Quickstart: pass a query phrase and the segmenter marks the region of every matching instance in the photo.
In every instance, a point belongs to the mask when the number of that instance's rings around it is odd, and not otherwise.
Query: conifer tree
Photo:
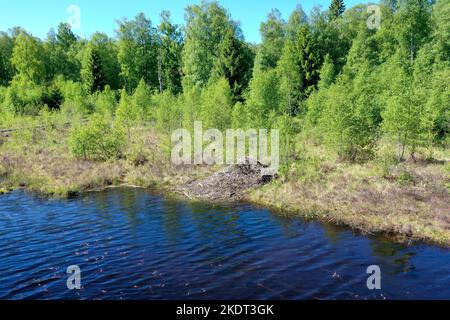
[[[101,59],[99,53],[94,49],[87,49],[83,60],[81,73],[84,87],[87,92],[92,93],[99,91],[103,91],[106,85],[106,81]]]
[[[329,19],[330,21],[335,19],[341,17],[343,13],[344,13],[346,8],[343,0],[332,0],[332,2],[329,8]]]

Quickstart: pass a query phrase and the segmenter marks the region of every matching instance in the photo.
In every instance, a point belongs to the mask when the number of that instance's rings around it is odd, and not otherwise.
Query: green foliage
[[[67,24],[60,24],[58,27],[58,33],[55,33],[52,29],[48,34],[47,38],[44,44],[44,50],[46,58],[44,62],[47,70],[47,81],[51,81],[54,78],[61,75],[67,79],[70,79],[74,81],[80,81],[80,62],[77,56],[78,51],[82,49],[81,43],[72,32]]]
[[[130,101],[133,106],[133,110],[136,110],[140,116],[141,120],[148,119],[146,118],[151,118],[151,111],[150,107],[151,103],[151,93],[150,89],[147,85],[143,79],[141,79]]]
[[[408,55],[411,64],[413,63],[419,50],[428,40],[431,33],[431,23],[430,25],[431,11],[430,2],[426,0],[404,0],[401,4],[395,17],[396,25],[395,32],[398,43],[403,51]]]
[[[256,71],[249,85],[249,90],[246,97],[245,108],[248,121],[248,126],[255,128],[264,128],[267,124],[271,116],[280,114],[280,102],[282,98],[280,87],[280,80],[276,70],[269,70],[265,71]]]
[[[188,87],[197,86],[202,87],[207,85],[210,79],[215,62],[221,50],[219,48],[223,39],[227,39],[227,33],[234,32],[236,37],[242,39],[242,33],[236,22],[232,21],[228,12],[216,2],[209,2],[203,1],[198,5],[192,5],[187,7],[186,12],[186,27],[185,44],[183,50],[183,57],[184,87]],[[228,48],[222,48],[222,50],[228,50]]]
[[[221,78],[218,80],[210,83],[203,91],[201,95],[201,103],[200,118],[203,122],[203,128],[207,129],[214,128],[218,129],[222,131],[230,127],[231,123],[232,99],[232,93],[228,82],[225,78]]]
[[[145,82],[153,88],[159,87],[157,76],[157,38],[151,22],[142,12],[130,21],[124,20],[119,23],[119,28],[117,32],[119,40],[118,43],[118,58],[121,68],[121,74],[126,89],[129,93],[138,85],[139,81],[143,78]]]
[[[275,68],[282,54],[285,38],[286,30],[286,22],[281,17],[280,11],[276,9],[272,9],[272,11],[268,14],[266,22],[261,23],[260,30],[262,39],[262,43],[256,59],[255,69],[264,71],[271,68]]]
[[[125,143],[124,133],[120,128],[114,127],[109,122],[104,120],[101,116],[93,116],[85,126],[76,127],[72,130],[69,143],[71,154],[75,157],[83,159],[96,160],[104,161],[110,159],[116,159],[120,157]]]
[[[61,90],[60,90],[56,84],[52,84],[52,85],[46,87],[43,93],[42,98],[42,104],[48,107],[48,109],[53,110],[59,110],[63,102],[63,98]]]
[[[329,86],[333,84],[336,76],[336,72],[335,67],[332,60],[331,61],[330,55],[326,55],[324,62],[320,70],[319,75],[320,79],[318,85],[319,89],[325,89],[329,87]]]
[[[332,2],[329,8],[329,19],[332,20],[342,16],[346,8],[343,0],[332,0]]]
[[[122,89],[119,104],[116,110],[116,121],[119,125],[125,127],[127,130],[129,138],[131,133],[132,126],[137,124],[138,120],[141,120],[143,115],[141,110],[138,109],[132,102],[125,89]]]
[[[100,55],[96,49],[88,48],[85,51],[82,63],[81,76],[84,87],[86,92],[90,93],[94,93],[98,91],[102,91],[106,85],[106,77],[104,71],[103,66]]]
[[[159,26],[155,27],[142,12],[133,19],[119,22],[116,39],[98,32],[89,39],[78,38],[64,22],[55,31],[51,30],[45,40],[37,39],[19,27],[0,34],[0,122],[12,125],[11,119],[20,119],[59,109],[65,120],[102,116],[104,124],[115,119],[115,126],[125,128],[130,138],[133,127],[153,120],[159,131],[167,134],[182,126],[191,130],[195,121],[202,120],[205,128],[279,128],[282,132],[282,151],[286,166],[295,159],[292,142],[299,131],[310,131],[318,142],[324,142],[344,160],[359,161],[373,157],[381,134],[397,141],[399,148],[397,159],[404,158],[406,149],[413,155],[438,144],[444,146],[450,141],[450,73],[449,0],[428,1],[424,0],[386,1],[381,5],[382,21],[380,30],[370,30],[367,26],[367,5],[358,5],[346,10],[343,0],[332,0],[329,10],[314,8],[308,17],[299,5],[285,22],[277,9],[272,10],[260,28],[262,43],[253,45],[245,41],[239,25],[219,3],[203,1],[186,9],[186,23],[184,27],[171,23],[169,12],[162,12]]]
[[[340,81],[330,87],[324,110],[319,121],[321,127],[325,135],[326,142],[335,149],[342,159],[352,161],[360,161],[373,157],[377,140],[379,136],[380,108],[374,89],[373,82],[367,80],[369,76],[370,69],[367,65],[358,77],[352,82],[345,78],[340,79]]]
[[[74,33],[72,32],[71,27],[68,23],[60,23],[58,26],[58,30],[56,36],[56,40],[59,46],[60,45],[64,50],[68,50],[76,43],[77,39]]]
[[[308,17],[300,4],[298,4],[295,10],[292,12],[286,25],[286,38],[294,40],[295,39],[300,28],[308,24]]]
[[[14,69],[11,63],[11,59],[14,45],[14,39],[10,37],[6,32],[0,32],[0,85],[7,86],[11,80],[14,74]]]
[[[183,127],[187,129],[193,129],[194,125],[194,122],[200,120],[200,110],[201,110],[199,102],[201,98],[201,90],[196,86],[189,88],[184,88],[183,93],[181,97],[181,107],[183,115]]]
[[[102,77],[104,82],[112,88],[110,89],[116,90],[121,88],[120,71],[121,73],[120,65],[118,59],[118,50],[115,41],[103,33],[95,32],[84,50],[88,53],[95,54],[99,57],[94,58],[100,62],[95,62],[102,66],[97,72],[98,76]],[[86,66],[86,60],[84,67],[88,67],[92,68],[92,66]],[[96,61],[87,61],[89,64]],[[86,59],[86,52],[85,57]]]
[[[11,84],[6,91],[5,97],[3,103],[4,110],[16,115],[34,115],[38,114],[39,110],[42,106],[43,88],[37,85],[33,82],[24,78],[15,78],[11,83]]]
[[[433,42],[434,50],[436,53],[438,61],[443,61],[450,62],[450,0],[437,0],[432,13],[434,21],[434,25],[435,29],[433,33]]]
[[[11,60],[12,64],[17,71],[17,76],[25,81],[31,81],[40,84],[46,79],[46,70],[44,60],[44,52],[42,44],[39,40],[25,33],[20,33],[18,37],[15,39],[15,43]]]
[[[214,81],[223,77],[228,81],[228,84],[232,90],[234,100],[241,100],[243,89],[247,87],[251,74],[251,66],[253,61],[251,52],[244,42],[236,37],[235,30],[231,27],[229,27],[225,34],[225,38],[221,42],[218,47],[218,55],[214,63],[214,66],[212,72],[212,78]]]
[[[75,82],[71,80],[66,80],[62,77],[55,78],[55,83],[61,92],[64,99],[61,109],[64,113],[69,114],[88,114],[93,112],[95,107],[91,102],[86,93],[83,86],[81,82]]]
[[[154,109],[154,115],[158,131],[170,134],[174,130],[180,128],[182,124],[183,115],[180,102],[181,98],[178,98],[169,92],[167,91],[160,94],[154,95],[152,98],[152,105]]]
[[[161,20],[158,30],[158,34],[160,41],[160,45],[158,57],[158,73],[159,87],[160,91],[167,90],[174,94],[180,93],[182,89],[181,85],[182,73],[182,59],[183,38],[180,26],[172,24],[170,20],[170,13],[167,11],[163,11],[160,16]]]
[[[95,111],[105,117],[110,118],[115,114],[116,108],[117,106],[116,93],[107,85],[104,90],[105,91],[95,93],[93,97],[95,102],[94,101],[95,107]]]
[[[410,76],[401,68],[395,68],[397,74],[392,74],[393,79],[388,97],[386,99],[386,107],[383,113],[383,128],[386,133],[396,138],[399,144],[398,160],[403,159],[406,148],[409,147],[412,154],[416,151],[417,147],[421,145],[421,136],[425,133],[425,129],[421,124],[421,120],[424,115],[425,110],[423,101],[425,101],[425,91],[421,88],[414,85],[412,77]]]
[[[316,55],[315,45],[311,36],[309,28],[306,24],[299,27],[295,35],[294,39],[288,39],[285,44],[282,56],[278,64],[281,80],[282,78],[282,89],[285,100],[284,110],[290,115],[296,115],[302,112],[301,107],[302,101],[308,97],[317,84],[318,80],[318,59]]]

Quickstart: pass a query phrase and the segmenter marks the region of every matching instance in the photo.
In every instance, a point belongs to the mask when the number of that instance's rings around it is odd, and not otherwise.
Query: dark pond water
[[[66,200],[47,200],[18,191],[0,197],[0,298],[5,299],[397,299],[423,298],[450,299],[450,250],[421,244],[410,246],[399,245],[383,237],[365,237],[340,228],[276,215],[267,210],[241,205],[225,208],[171,201],[142,190],[117,189],[106,192],[93,193],[78,199]],[[380,265],[382,291],[367,290],[368,265]],[[66,283],[69,276],[66,271],[69,265],[78,265],[81,270],[81,290],[68,290]]]

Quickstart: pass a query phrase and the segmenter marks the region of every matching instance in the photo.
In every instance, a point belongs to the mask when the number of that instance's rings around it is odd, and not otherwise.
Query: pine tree
[[[161,22],[158,29],[159,44],[158,59],[158,71],[159,91],[169,90],[173,94],[179,93],[181,90],[181,82],[182,78],[181,69],[181,58],[183,43],[183,37],[179,26],[171,23],[170,18],[170,13],[164,10],[161,14]]]
[[[101,60],[99,55],[97,51],[93,50],[95,51],[92,51],[91,62],[91,68],[92,72],[93,82],[91,90],[92,92],[99,91],[103,91],[104,88],[106,84],[106,82]]]
[[[332,2],[329,8],[329,19],[330,21],[335,19],[341,17],[343,13],[344,13],[346,8],[343,0],[332,0]]]
[[[95,49],[88,48],[85,53],[81,74],[83,82],[84,87],[87,92],[92,93],[99,91],[103,91],[106,85],[106,80],[100,56]]]
[[[14,72],[14,70],[10,60],[12,55],[14,44],[14,40],[10,37],[4,32],[0,32],[0,85],[6,86],[12,79]]]
[[[151,92],[149,88],[145,82],[144,79],[141,79],[132,97],[132,101],[130,102],[134,105],[133,106],[137,111],[140,115],[141,118],[144,119],[148,117],[150,103],[151,101]]]
[[[60,23],[58,26],[58,31],[56,35],[56,40],[57,44],[63,48],[64,50],[68,50],[74,43],[76,43],[77,39],[74,33],[72,32],[71,27],[68,23]]]
[[[131,102],[126,90],[122,88],[119,104],[116,111],[116,121],[121,125],[126,128],[128,134],[128,138],[131,138],[131,130],[132,126],[136,124],[136,123],[140,118],[141,113],[135,105]]]
[[[317,84],[319,77],[317,60],[314,42],[311,36],[308,25],[303,25],[297,32],[295,39],[288,39],[283,50],[283,55],[279,63],[279,72],[282,79],[283,88],[285,92],[286,108],[289,114],[294,115],[300,112],[300,106],[302,101],[309,96],[311,92]]]
[[[318,84],[319,89],[326,88],[328,88],[334,81],[336,76],[336,72],[334,64],[329,55],[326,55],[324,62],[320,70],[320,80]]]
[[[248,80],[247,79],[249,71],[249,65],[246,61],[244,53],[245,45],[242,41],[236,38],[234,29],[230,27],[226,32],[223,40],[219,45],[217,58],[215,59],[213,73],[212,71],[212,76],[215,81],[221,78],[225,78],[227,81],[233,93],[234,100],[240,100],[243,89],[247,84]]]

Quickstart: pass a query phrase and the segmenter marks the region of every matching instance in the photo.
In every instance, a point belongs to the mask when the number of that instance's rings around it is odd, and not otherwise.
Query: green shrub
[[[78,158],[104,161],[109,159],[118,158],[121,156],[123,148],[125,144],[125,138],[124,133],[120,128],[114,127],[108,122],[103,119],[99,116],[95,115],[90,120],[86,126],[76,128],[71,132],[70,139],[70,150],[72,155]]]
[[[151,111],[150,107],[151,99],[151,93],[150,89],[143,79],[141,79],[138,85],[133,94],[130,98],[130,101],[139,114],[140,120],[145,120],[151,118]]]
[[[110,86],[108,84],[102,92],[98,92],[93,95],[93,98],[96,112],[97,112],[105,116],[112,117],[115,113],[117,106],[116,94],[115,91],[111,90]]]
[[[12,81],[10,85],[5,94],[3,105],[5,111],[8,111],[18,115],[36,115],[39,111],[40,107],[42,106],[43,88],[30,81],[28,81],[21,79],[17,79]]]
[[[402,169],[397,178],[397,182],[401,185],[404,186],[414,184],[415,180],[413,175],[405,169]]]
[[[59,88],[55,85],[54,84],[44,89],[42,97],[42,104],[47,106],[50,110],[59,110],[63,102],[63,98],[62,93]]]
[[[129,139],[131,136],[131,128],[138,123],[139,120],[142,120],[142,113],[135,106],[130,100],[131,100],[125,89],[124,88],[121,92],[120,100],[115,114],[116,118],[116,123],[127,130]]]
[[[61,77],[59,77],[55,80],[55,84],[58,88],[62,94],[63,98],[63,103],[61,109],[64,113],[69,114],[79,113],[84,114],[89,114],[93,112],[95,107],[88,95],[84,91],[83,87],[81,83],[74,82],[70,80],[68,82]]]
[[[7,88],[2,86],[0,86],[0,105],[2,104],[6,95]]]
[[[182,123],[182,112],[179,99],[168,91],[152,96],[152,104],[155,110],[154,113],[155,118],[157,127],[159,131],[166,133],[170,132],[181,127]]]
[[[203,126],[205,129],[216,128],[220,130],[224,130],[230,127],[231,123],[232,103],[232,94],[230,86],[225,78],[220,78],[219,80],[210,83],[201,93],[201,100],[200,117],[203,122]]]
[[[148,162],[149,156],[149,154],[142,144],[138,143],[132,146],[131,149],[126,156],[127,159],[130,164],[136,167],[142,166],[143,165]]]

